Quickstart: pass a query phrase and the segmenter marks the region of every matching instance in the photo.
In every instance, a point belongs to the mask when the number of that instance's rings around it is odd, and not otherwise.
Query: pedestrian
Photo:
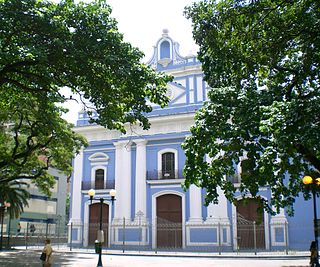
[[[35,226],[33,225],[35,224],[31,224],[30,228],[30,232],[32,236],[36,230]]]
[[[50,239],[46,239],[45,241],[45,245],[42,251],[42,253],[45,253],[45,256],[42,260],[41,258],[42,262],[43,267],[51,267],[52,263],[52,251],[53,251],[50,243],[51,243]]]
[[[319,267],[319,265],[317,255],[318,254],[317,251],[317,246],[315,241],[312,241],[310,247],[310,266],[313,267]]]
[[[21,229],[21,225],[22,224],[18,223],[17,228],[17,236],[20,235]]]

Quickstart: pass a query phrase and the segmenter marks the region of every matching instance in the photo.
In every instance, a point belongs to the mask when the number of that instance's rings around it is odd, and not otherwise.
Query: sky
[[[151,58],[153,51],[153,47],[160,38],[161,38],[163,29],[168,29],[169,35],[172,39],[180,44],[180,53],[182,56],[186,56],[190,54],[196,54],[198,49],[192,37],[192,30],[191,21],[186,18],[183,14],[184,7],[189,5],[199,0],[107,0],[107,2],[112,8],[112,16],[118,21],[118,31],[124,34],[124,41],[129,42],[134,46],[139,48],[145,55],[143,61],[146,62]],[[78,111],[82,108],[74,101],[67,101],[66,106],[70,111],[62,117],[75,125]]]

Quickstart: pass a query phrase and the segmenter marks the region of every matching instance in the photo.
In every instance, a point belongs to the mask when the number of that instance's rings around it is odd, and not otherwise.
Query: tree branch
[[[6,76],[4,75],[9,72],[13,72],[16,71],[17,68],[28,66],[33,66],[38,64],[40,62],[37,60],[25,60],[27,61],[22,61],[13,63],[5,66],[1,71],[0,69],[0,77],[2,76]]]
[[[9,83],[13,84],[25,91],[28,92],[33,92],[31,93],[38,92],[36,93],[43,92],[48,92],[51,90],[43,89],[41,91],[36,89],[31,88],[23,84],[18,82],[18,81],[7,78],[3,78],[1,79],[0,80],[0,85],[6,82]]]
[[[317,158],[313,152],[308,149],[303,145],[298,143],[299,144],[294,144],[294,145],[299,153],[303,155],[306,160],[310,162],[313,166],[314,167],[320,172],[320,159]]]

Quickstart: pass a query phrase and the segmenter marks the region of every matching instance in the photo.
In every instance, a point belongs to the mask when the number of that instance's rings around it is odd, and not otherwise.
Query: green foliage
[[[90,102],[99,115],[98,119],[91,120],[109,128],[114,128],[124,131],[123,125],[127,122],[132,123],[137,120],[146,130],[150,125],[144,114],[153,110],[147,100],[162,106],[167,105],[168,99],[165,94],[167,83],[171,78],[162,73],[158,73],[145,64],[140,63],[143,53],[129,44],[123,41],[123,35],[118,32],[116,21],[111,17],[111,8],[103,1],[97,1],[76,4],[72,1],[63,1],[58,4],[43,0],[34,0],[26,1],[16,0],[8,1],[0,0],[0,82],[1,90],[20,90],[26,93],[30,92],[37,95],[50,97],[53,102],[65,102],[65,97],[59,94],[59,89],[63,87],[69,87],[73,93],[77,93],[81,96],[84,103]]]
[[[59,108],[46,97],[39,99],[30,93],[25,93],[18,90],[13,94],[5,91],[0,91],[0,117],[3,124],[0,130],[0,182],[3,183],[15,180],[21,181],[25,179],[32,180],[45,194],[50,195],[50,189],[54,184],[54,178],[47,172],[49,167],[52,167],[62,171],[68,175],[71,173],[71,160],[76,152],[77,154],[81,147],[87,144],[86,140],[81,136],[72,131],[73,125],[68,123],[61,118],[61,109]]]
[[[91,103],[88,112],[96,110],[99,118],[92,118],[92,121],[106,127],[124,131],[124,124],[138,122],[145,130],[150,126],[145,114],[152,110],[150,102],[165,106],[169,100],[165,95],[167,83],[172,78],[162,73],[158,73],[146,65],[140,62],[143,56],[142,52],[123,41],[123,35],[118,32],[116,21],[111,17],[111,8],[103,1],[77,4],[70,0],[54,3],[43,0],[13,1],[0,0],[0,124],[0,185],[7,189],[13,183],[23,183],[24,179],[30,180],[38,186],[42,192],[50,196],[50,189],[54,184],[54,179],[47,171],[49,166],[70,174],[72,157],[87,143],[84,138],[73,132],[72,125],[60,118],[66,110],[59,108],[64,101],[75,101],[60,94],[61,88],[68,87],[74,93],[78,94],[84,104]],[[20,209],[26,203],[22,197],[20,201]],[[8,201],[6,195],[0,195],[3,201]],[[15,186],[12,192],[16,192]]]
[[[0,180],[0,203],[3,205],[5,202],[10,203],[11,206],[8,208],[8,212],[9,212],[11,217],[16,217],[17,219],[22,211],[23,211],[24,207],[28,205],[27,201],[29,197],[29,193],[27,189],[28,187],[28,183],[19,181],[11,180],[13,181],[8,181],[2,182],[4,181]]]
[[[209,100],[196,115],[196,122],[183,146],[187,157],[185,171],[187,187],[194,183],[206,188],[208,192],[206,202],[217,201],[217,187],[221,187],[230,201],[234,201],[235,186],[223,177],[235,175],[235,167],[243,158],[247,158],[246,171],[242,178],[239,190],[243,196],[251,195],[256,196],[260,187],[270,187],[272,195],[270,203],[264,203],[264,208],[271,212],[270,206],[275,207],[278,212],[280,207],[286,207],[290,214],[293,210],[294,200],[302,190],[306,198],[310,196],[301,185],[301,179],[303,175],[314,173],[319,177],[320,173],[320,114],[319,110],[320,100],[319,84],[320,44],[320,1],[310,0],[287,1],[279,0],[245,1],[227,0],[217,1],[205,1],[194,4],[186,9],[186,16],[192,20],[194,37],[200,49],[198,56],[203,65],[206,80],[212,89],[209,93]],[[213,160],[209,163],[205,161],[205,154]]]

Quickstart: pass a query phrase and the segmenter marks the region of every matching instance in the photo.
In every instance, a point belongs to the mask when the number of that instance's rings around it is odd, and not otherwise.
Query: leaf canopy
[[[104,1],[98,0],[87,3],[76,3],[71,0],[66,0],[56,3],[44,0],[14,0],[10,1],[0,0],[0,169],[0,184],[6,186],[29,178],[45,193],[50,195],[50,189],[54,183],[54,179],[48,172],[48,167],[53,167],[69,175],[71,171],[71,159],[87,142],[84,138],[73,132],[72,125],[60,118],[65,111],[60,104],[75,100],[61,94],[61,89],[66,87],[71,89],[72,93],[79,95],[94,123],[124,132],[124,124],[138,122],[146,130],[149,126],[146,114],[152,110],[151,103],[163,106],[169,102],[165,94],[167,84],[172,78],[163,73],[159,73],[141,62],[143,53],[123,40],[123,36],[118,30],[116,20],[111,17],[111,8]],[[21,198],[21,205],[25,204]]]
[[[278,211],[282,206],[292,213],[294,200],[302,190],[306,198],[310,197],[308,190],[302,187],[301,179],[304,175],[311,174],[315,177],[320,177],[320,114],[319,110],[320,98],[320,67],[320,2],[313,0],[300,0],[294,1],[272,0],[249,1],[223,0],[221,1],[203,1],[186,8],[186,16],[193,22],[193,35],[199,47],[198,57],[202,63],[206,81],[212,89],[209,93],[209,100],[196,115],[196,122],[183,146],[186,152],[187,159],[185,169],[187,188],[192,182],[207,189],[207,203],[217,200],[217,187],[221,187],[229,200],[234,201],[236,188],[225,176],[229,177],[235,175],[237,167],[244,158],[247,162],[246,169],[247,175],[242,174],[239,192],[244,196],[257,196],[260,187],[268,187],[271,191],[270,202],[265,202],[265,208],[271,212],[271,206]],[[209,163],[205,159],[206,154],[212,159]]]

